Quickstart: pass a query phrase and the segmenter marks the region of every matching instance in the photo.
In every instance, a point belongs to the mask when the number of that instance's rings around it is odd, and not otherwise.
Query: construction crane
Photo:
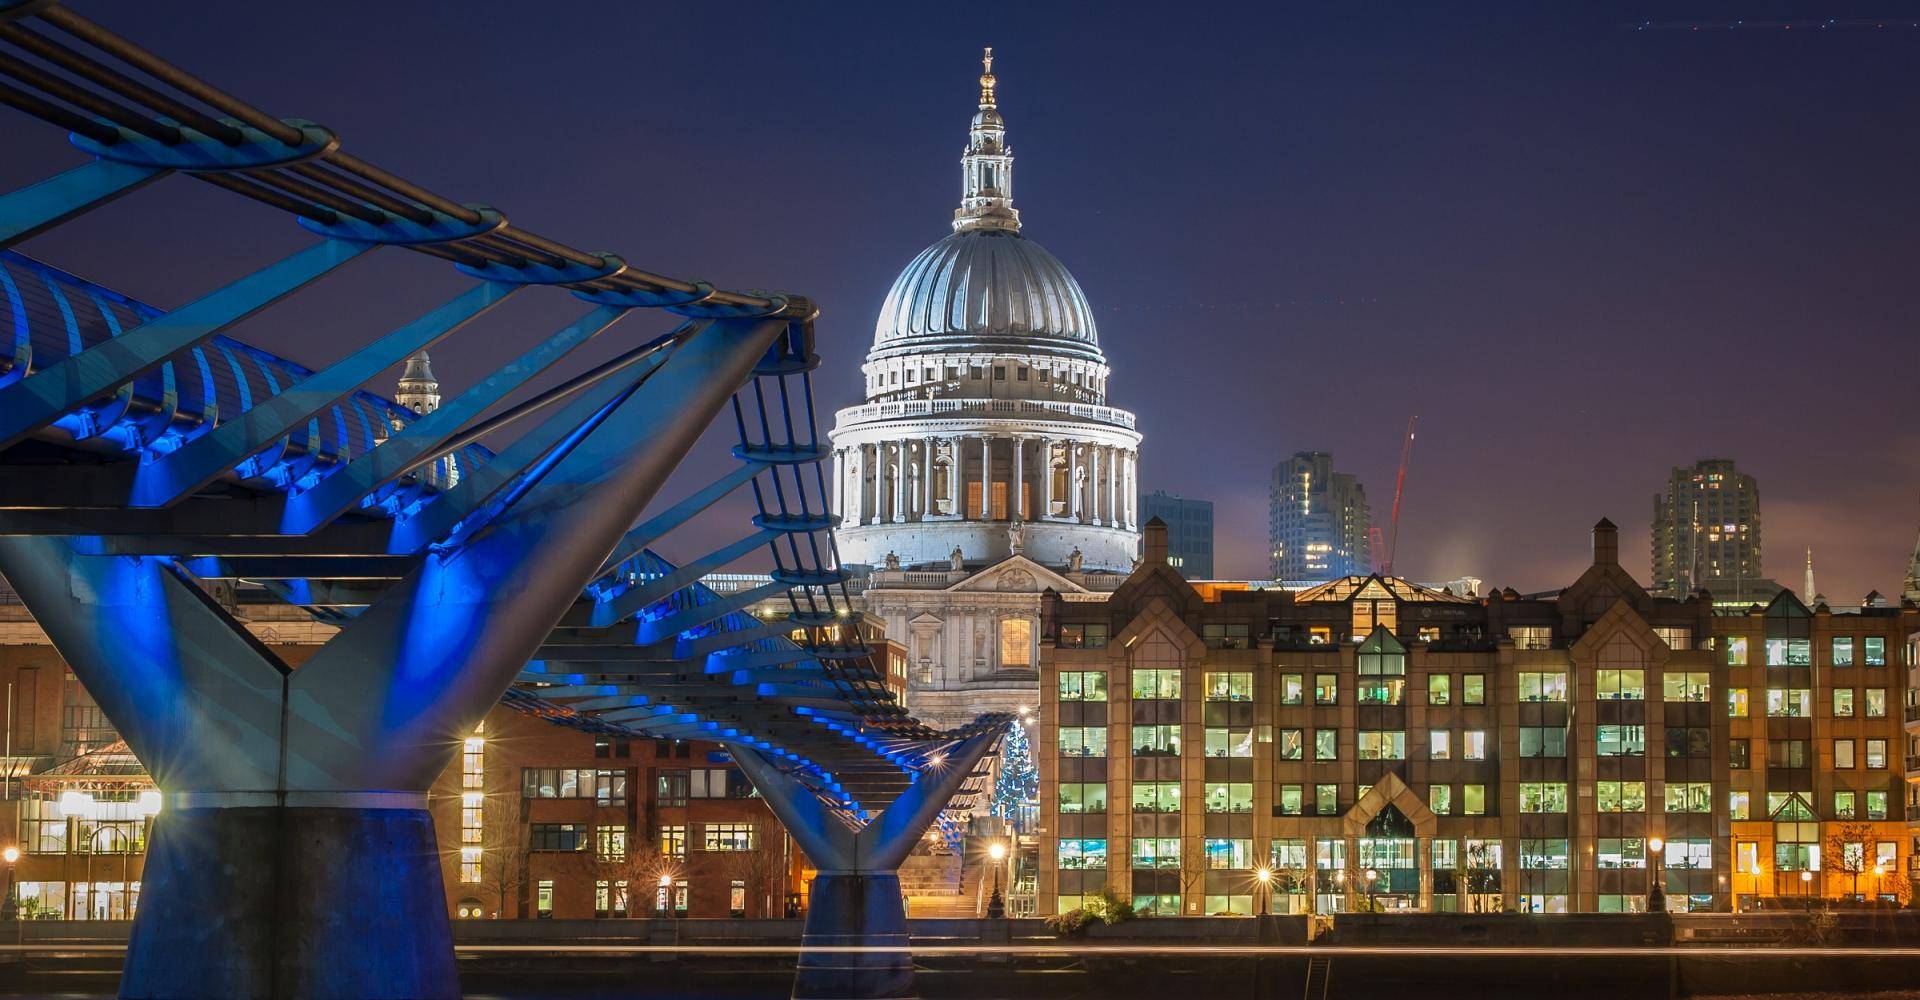
[[[1375,571],[1382,576],[1392,575],[1397,543],[1398,527],[1406,477],[1415,435],[1417,414],[1410,417],[1403,443],[1403,448],[1398,469],[1388,528],[1384,533],[1378,525],[1369,526],[1368,537]]]

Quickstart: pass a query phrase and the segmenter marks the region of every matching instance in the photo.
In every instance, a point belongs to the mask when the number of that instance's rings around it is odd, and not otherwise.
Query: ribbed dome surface
[[[1073,275],[1047,250],[1016,232],[981,229],[955,232],[921,252],[897,277],[878,317],[872,359],[933,350],[995,349],[1038,350],[1103,361],[1089,304]]]

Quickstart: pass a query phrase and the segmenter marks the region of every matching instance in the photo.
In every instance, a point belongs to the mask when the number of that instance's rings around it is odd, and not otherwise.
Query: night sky
[[[807,294],[820,305],[821,392],[831,407],[856,401],[874,315],[897,269],[948,229],[982,45],[993,45],[1026,230],[1073,269],[1094,306],[1113,375],[1110,401],[1140,414],[1144,485],[1216,501],[1219,576],[1264,577],[1268,470],[1293,450],[1328,449],[1385,510],[1408,414],[1421,416],[1402,525],[1399,570],[1422,580],[1472,575],[1525,591],[1567,584],[1586,561],[1586,528],[1604,514],[1621,525],[1627,566],[1644,578],[1651,500],[1673,465],[1729,456],[1761,480],[1767,574],[1798,589],[1804,545],[1814,545],[1821,590],[1845,604],[1873,588],[1896,594],[1920,518],[1920,337],[1915,328],[1915,232],[1920,209],[1920,26],[1816,22],[1857,11],[1761,4],[1685,7],[1702,28],[1638,22],[1673,5],[1249,5],[1247,10],[1156,5],[957,4],[213,3],[72,6],[271,112],[335,127],[348,150],[457,199],[490,202],[529,229],[670,273]],[[185,179],[169,179],[22,249],[168,308],[303,243],[292,221]],[[446,265],[392,253],[235,332],[304,361],[325,361],[456,292],[462,281]],[[514,305],[434,364],[451,389],[549,329],[566,310],[551,296]],[[0,184],[9,188],[81,161],[52,128],[0,109]],[[717,437],[685,474],[719,469]]]

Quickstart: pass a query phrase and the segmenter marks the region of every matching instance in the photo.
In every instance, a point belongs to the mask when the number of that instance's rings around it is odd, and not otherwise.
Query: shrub
[[[1121,899],[1109,886],[1087,900],[1083,906],[1045,919],[1047,927],[1060,936],[1070,937],[1083,935],[1089,927],[1096,923],[1112,926],[1131,920],[1135,915],[1131,902]]]

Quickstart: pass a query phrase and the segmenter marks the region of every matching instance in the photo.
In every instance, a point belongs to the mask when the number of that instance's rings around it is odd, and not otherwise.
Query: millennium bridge
[[[34,142],[33,119],[61,129],[86,162],[0,199],[0,570],[164,791],[120,989],[123,997],[452,997],[460,994],[426,790],[488,708],[508,696],[559,722],[639,737],[698,738],[723,743],[818,869],[804,931],[809,945],[905,945],[897,869],[913,844],[969,793],[1007,720],[986,716],[960,731],[934,731],[900,708],[854,628],[834,549],[812,388],[815,306],[797,294],[719,289],[538,235],[487,204],[454,201],[346,152],[336,132],[308,120],[273,117],[91,21],[44,0],[0,0],[0,102],[24,114],[5,123],[6,148]],[[108,208],[121,194],[200,181],[289,215],[308,245],[220,288],[182,290],[179,307],[164,311],[12,248],[96,209],[139,234],[138,200]],[[288,298],[323,299],[329,275],[356,261],[393,262],[403,253],[438,258],[467,279],[459,295],[325,358],[294,361],[227,334]],[[578,318],[513,345],[496,336],[459,345],[469,358],[505,348],[492,371],[422,415],[364,388],[375,377],[519,296],[571,297]],[[915,984],[904,953],[824,950],[802,954],[795,996],[912,996]],[[338,629],[305,663],[283,663],[209,594],[241,584]],[[675,531],[742,489],[756,512],[726,546],[668,559]],[[681,496],[660,496],[669,476],[716,420],[736,431],[727,473]],[[703,574],[759,551],[772,563],[771,584],[724,597],[699,585]],[[763,623],[747,607],[784,594],[789,616]]]

